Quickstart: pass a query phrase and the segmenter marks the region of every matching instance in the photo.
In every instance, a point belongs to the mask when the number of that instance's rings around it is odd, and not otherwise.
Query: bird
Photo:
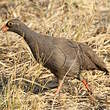
[[[16,18],[10,20],[5,24],[3,25],[1,29],[3,32],[7,32],[8,31],[16,33],[22,37],[23,37],[26,42],[30,48],[30,51],[31,49],[33,55],[37,61],[38,63],[42,62],[42,65],[51,71],[56,77],[58,81],[58,87],[56,93],[57,94],[59,93],[61,88],[63,84],[63,82],[62,82],[65,75],[71,77],[75,78],[82,82],[88,91],[90,91],[87,82],[83,77],[82,79],[81,72],[83,70],[99,70],[104,72],[106,74],[104,75],[109,75],[109,71],[107,69],[105,64],[101,58],[92,50],[92,48],[87,45],[87,44],[75,41],[70,40],[63,37],[55,37],[42,34],[36,32],[31,29],[23,23],[23,22]]]

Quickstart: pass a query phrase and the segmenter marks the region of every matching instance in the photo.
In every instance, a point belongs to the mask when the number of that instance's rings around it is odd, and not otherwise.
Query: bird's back
[[[84,70],[100,70],[106,72],[108,72],[108,69],[107,71],[106,66],[102,59],[98,57],[96,53],[87,45],[83,43],[79,43],[74,41],[72,41],[65,39],[58,39],[58,41],[56,40],[57,43],[56,44],[62,51],[64,55],[66,60],[65,61],[65,66],[69,68],[74,61],[75,61],[75,65],[73,66],[78,65],[75,67],[79,67],[79,69]]]

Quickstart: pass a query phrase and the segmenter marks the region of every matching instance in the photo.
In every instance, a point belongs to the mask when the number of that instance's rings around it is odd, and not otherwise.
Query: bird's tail
[[[109,75],[109,71],[107,69],[105,64],[102,59],[98,57],[92,49],[85,44],[81,44],[83,43],[79,44],[83,51],[86,55],[86,56],[90,57],[88,58],[92,60],[91,61],[95,64],[98,69],[105,72],[105,75]]]

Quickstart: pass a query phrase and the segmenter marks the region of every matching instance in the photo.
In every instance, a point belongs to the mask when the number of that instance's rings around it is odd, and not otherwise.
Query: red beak
[[[4,32],[7,32],[9,28],[5,25],[0,29]]]

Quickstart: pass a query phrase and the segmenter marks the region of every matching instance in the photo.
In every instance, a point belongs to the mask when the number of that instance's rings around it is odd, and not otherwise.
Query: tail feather
[[[104,71],[107,76],[109,72],[107,69],[105,64],[101,58],[99,58],[93,50],[85,44],[82,44],[81,42],[80,46],[85,54],[86,54],[89,58],[96,66],[99,70]]]

